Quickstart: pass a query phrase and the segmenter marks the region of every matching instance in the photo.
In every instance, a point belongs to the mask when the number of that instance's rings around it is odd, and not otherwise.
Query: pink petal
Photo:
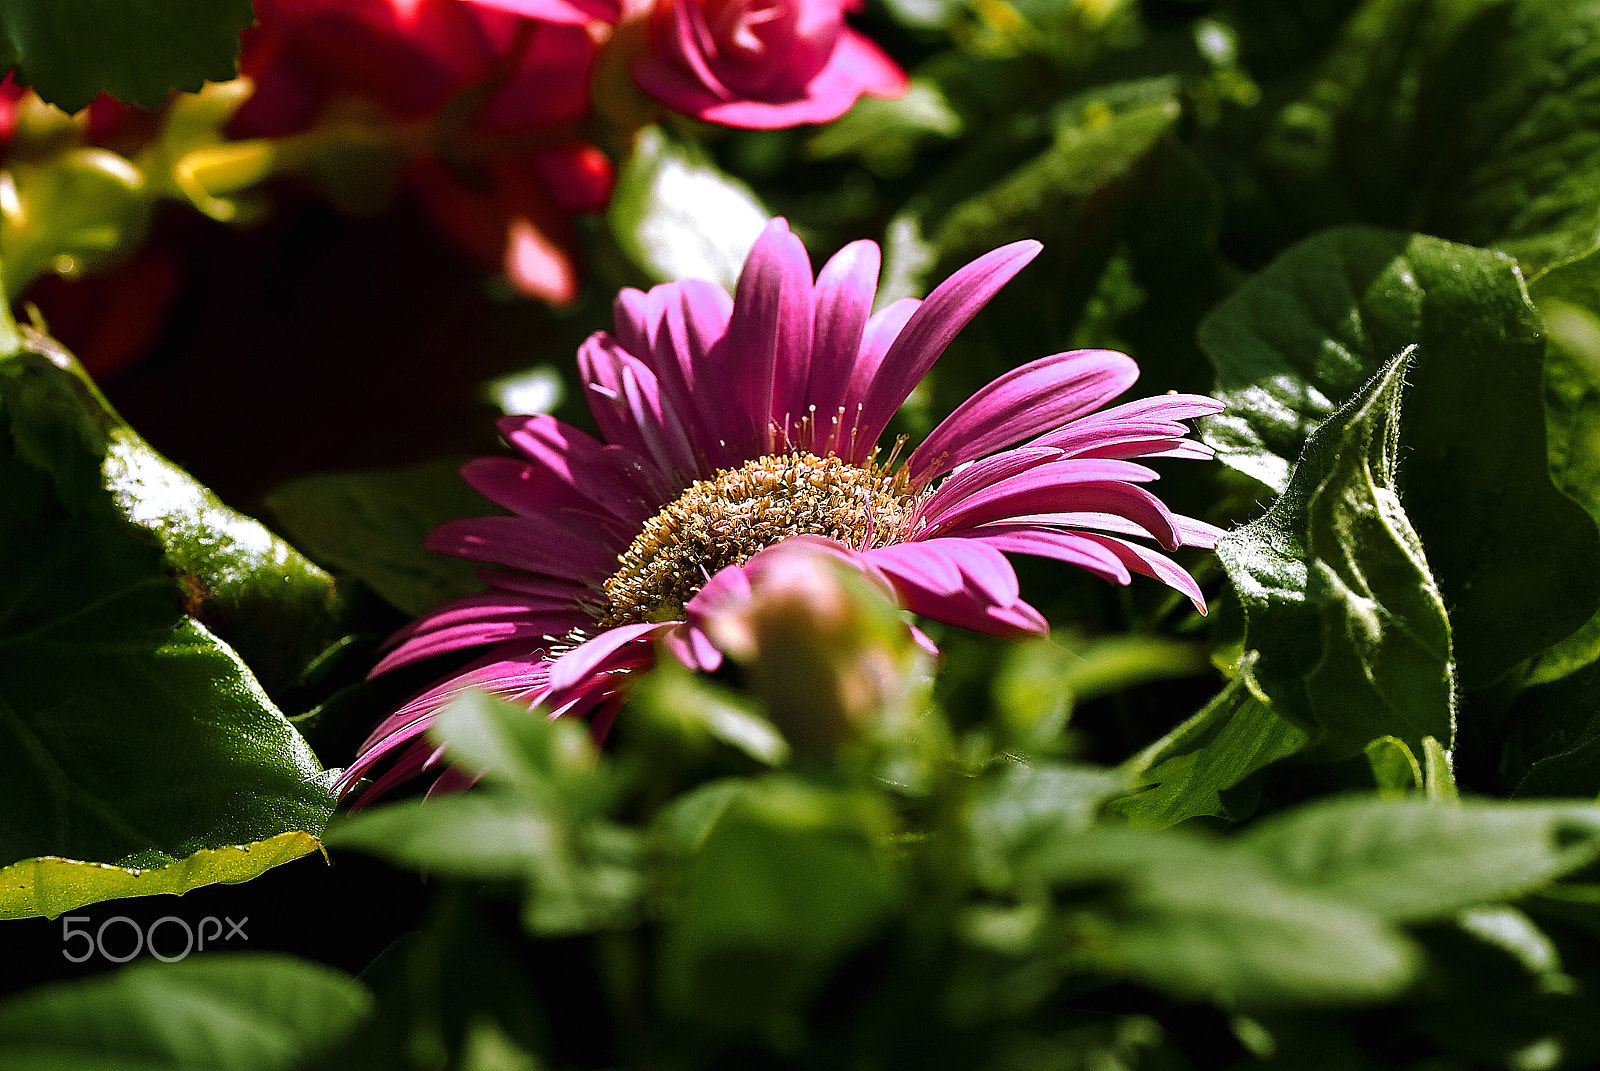
[[[823,421],[829,421],[846,399],[874,299],[882,257],[875,242],[861,240],[843,247],[822,269],[817,279],[811,367],[803,395]]]
[[[651,363],[678,413],[694,415],[693,440],[703,461],[698,475],[708,476],[727,459],[720,456],[715,464],[704,463],[710,445],[729,440],[737,424],[737,415],[721,402],[717,389],[705,389],[708,384],[726,385],[726,381],[709,374],[714,362],[724,361],[734,300],[720,285],[704,280],[690,279],[669,285],[663,332],[658,338]]]
[[[669,285],[655,286],[648,292],[629,287],[620,290],[613,302],[613,336],[621,348],[640,358],[654,355],[664,322],[665,308],[669,295]]]
[[[1192,460],[1212,460],[1216,453],[1211,447],[1203,443],[1186,439],[1171,440],[1164,449],[1148,449],[1138,456],[1153,457],[1165,457]],[[1107,451],[1098,451],[1095,456],[1127,456],[1113,454]]]
[[[924,616],[958,626],[1000,635],[1047,634],[1048,625],[1035,609],[1018,599],[1015,573],[999,550],[966,539],[941,539],[876,548],[861,555],[889,578],[905,607]]]
[[[687,623],[665,635],[661,642],[678,661],[687,668],[705,673],[716,672],[723,660],[722,654],[703,631],[691,624]]]
[[[466,790],[478,783],[482,776],[481,772],[469,774],[459,767],[448,767],[441,772],[426,794],[428,798]]]
[[[505,591],[518,593],[525,598],[553,603],[561,600],[575,606],[582,606],[593,594],[594,588],[588,584],[527,573],[486,568],[477,570],[476,574],[484,583]]]
[[[910,632],[915,643],[937,663],[943,657],[937,646],[927,634],[915,625],[910,625]]]
[[[1070,529],[1083,529],[1153,539],[1159,538],[1138,523],[1123,516],[1112,513],[1079,510],[1071,511],[1023,514],[965,531],[968,538],[981,531],[988,531],[1002,525],[1024,525],[1029,527],[1055,530]],[[1185,520],[1175,515],[1169,515],[1175,529],[1181,533],[1180,521]]]
[[[465,482],[494,503],[521,516],[540,517],[556,514],[570,514],[616,536],[616,550],[626,546],[650,512],[642,503],[634,502],[627,516],[618,518],[558,475],[536,464],[503,457],[487,457],[470,460],[462,466],[461,474]]]
[[[912,315],[884,358],[863,401],[861,436],[875,441],[893,415],[959,331],[1019,271],[1043,249],[1037,241],[1025,240],[992,251],[963,267],[938,286]]]
[[[1152,495],[1132,487],[1130,483],[1154,480],[1158,475],[1144,466],[1121,460],[1061,459],[1040,464],[943,505],[939,512],[925,511],[922,516],[929,523],[925,530],[930,536],[942,530],[970,527],[1027,513],[1073,510],[1098,510],[1102,501],[1126,501],[1139,512],[1133,519],[1142,520],[1150,511],[1138,505],[1147,502],[1159,510],[1161,532],[1176,539],[1167,511]],[[1125,495],[1113,489],[1120,488],[1129,493]],[[1114,509],[1107,512],[1126,512]]]
[[[343,796],[367,771],[380,763],[392,760],[397,764],[364,793],[357,806],[370,803],[392,786],[421,773],[436,762],[440,750],[432,742],[422,738],[436,720],[438,712],[468,690],[480,690],[512,702],[526,701],[546,688],[550,663],[544,658],[542,646],[523,643],[502,644],[457,675],[425,690],[381,722],[361,745],[357,760],[339,777],[334,789]]]
[[[664,503],[652,490],[664,478],[636,455],[622,447],[609,446],[549,415],[505,416],[496,424],[501,434],[516,450],[617,517],[645,519]]]
[[[1005,606],[1017,600],[1020,591],[1015,573],[1003,557],[993,549],[966,539],[950,538],[928,540],[892,545],[864,552],[874,565],[883,570],[892,580],[913,583],[920,589],[947,595],[958,594],[971,588]]]
[[[1060,449],[1069,456],[1107,456],[1105,450],[1121,449],[1125,444],[1148,443],[1166,444],[1180,440],[1189,433],[1183,424],[1154,421],[1130,421],[1108,422],[1093,420],[1081,420],[1035,439],[1029,446],[1050,446]],[[1119,456],[1143,456],[1138,453]]]
[[[738,281],[727,337],[733,407],[747,415],[744,441],[732,444],[754,457],[774,450],[773,423],[787,427],[787,418],[800,416],[804,408],[803,394],[809,368],[814,304],[811,266],[804,245],[789,230],[782,217],[770,220],[748,255]]]
[[[550,665],[549,687],[552,693],[575,686],[592,675],[605,673],[621,651],[630,644],[647,641],[674,628],[681,622],[645,622],[610,628],[554,660]],[[637,658],[636,654],[629,652],[626,657]]]
[[[506,698],[543,690],[547,685],[550,662],[544,657],[543,645],[513,643],[498,646],[466,669],[417,695],[378,724],[359,749],[363,760],[374,750],[394,748],[425,733],[440,709],[467,691],[480,690]]]
[[[843,398],[836,410],[827,412],[825,419],[830,421],[836,411],[839,418],[828,445],[847,461],[859,464],[871,455],[881,428],[868,435],[862,430],[865,401],[886,355],[909,321],[923,303],[920,299],[902,297],[868,318]],[[823,418],[823,411],[819,405],[819,418]]]
[[[494,516],[451,520],[436,528],[424,542],[425,548],[453,556],[579,581],[602,581],[614,571],[617,556],[592,526],[564,525],[558,519]]]
[[[535,600],[515,593],[492,591],[459,598],[426,614],[385,641],[384,648],[393,648],[372,670],[369,677],[440,654],[486,644],[563,635],[574,628],[592,622],[588,614],[569,600]]]
[[[1041,358],[1009,372],[979,390],[938,425],[906,462],[912,481],[922,483],[957,466],[1089,412],[1131,386],[1138,376],[1138,366],[1127,355],[1107,350],[1080,350]]]
[[[987,526],[971,531],[967,537],[981,542],[1003,552],[1049,558],[1074,565],[1114,583],[1127,584],[1131,582],[1131,575],[1121,559],[1087,536],[1061,530],[1008,524]]]
[[[697,390],[697,383],[726,383],[723,352],[733,301],[723,288],[706,280],[688,279],[657,286],[645,293],[632,289],[622,290],[614,304],[615,335],[621,348],[651,367],[666,404],[684,421],[701,466],[697,475],[708,477],[721,460],[708,464],[716,443],[733,435],[738,424],[728,406],[718,404],[713,392]]]
[[[646,56],[633,70],[640,87],[677,110],[703,120],[743,129],[783,129],[799,125],[831,122],[844,114],[861,94],[892,98],[902,95],[908,84],[905,74],[867,39],[847,28],[840,36],[827,66],[807,85],[803,97],[785,101],[752,100],[733,95],[707,67],[698,71],[698,82],[680,69]]]
[[[590,718],[590,729],[591,737],[596,747],[602,747],[623,705],[625,696],[619,694],[605,701],[603,706]]]
[[[1227,533],[1224,529],[1200,520],[1180,515],[1172,515],[1177,528],[1181,545],[1205,549],[1214,549],[1217,541]]]
[[[1150,420],[1175,422],[1220,413],[1225,407],[1224,403],[1208,396],[1174,392],[1131,401],[1096,413],[1084,419],[1096,421]]]
[[[946,479],[933,494],[917,507],[914,523],[936,517],[953,504],[1011,477],[1061,457],[1060,451],[1052,448],[1022,447],[976,461]]]
[[[620,19],[621,13],[619,0],[466,0],[475,6],[496,10],[544,22],[572,25],[584,25],[592,21],[615,23]]]
[[[1206,603],[1201,589],[1190,574],[1170,558],[1162,554],[1115,537],[1086,533],[1082,537],[1094,540],[1119,557],[1129,569],[1160,581],[1189,597],[1202,616],[1207,613]]]
[[[609,335],[598,331],[582,344],[578,356],[580,372],[586,386],[586,400],[599,428],[609,441],[620,444],[651,461],[664,473],[695,474],[699,466],[684,417],[662,398],[654,372],[639,359],[621,349]]]
[[[490,590],[468,595],[445,603],[427,612],[397,632],[384,642],[381,649],[389,649],[408,638],[431,629],[450,628],[479,621],[535,613],[546,613],[562,610],[576,611],[576,605],[569,600],[557,598],[537,598],[510,591]]]
[[[350,792],[367,771],[385,759],[393,759],[390,767],[351,804],[349,810],[354,812],[372,803],[398,785],[423,773],[438,750],[429,740],[421,739],[413,742],[394,758],[394,749],[370,752],[360,757],[340,775],[333,787],[336,794],[341,797]]]

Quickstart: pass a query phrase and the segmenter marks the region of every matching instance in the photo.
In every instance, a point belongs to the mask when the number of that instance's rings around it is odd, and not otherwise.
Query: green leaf
[[[465,1040],[461,1066],[462,1071],[538,1071],[545,1065],[515,1042],[493,1020],[478,1020],[470,1026]]]
[[[607,212],[607,222],[617,242],[639,268],[657,282],[688,278],[710,279],[732,292],[746,256],[770,215],[749,187],[723,173],[695,144],[675,140],[659,127],[646,127],[636,137],[631,155],[622,164]]]
[[[1535,684],[1520,693],[1506,715],[1507,736],[1501,770],[1517,796],[1581,796],[1592,800],[1600,795],[1600,662],[1591,662],[1568,675],[1546,683]]]
[[[767,766],[783,766],[791,757],[791,746],[773,723],[759,712],[758,705],[742,694],[722,686],[668,658],[643,679],[629,699],[629,719],[646,719],[644,728],[674,741],[672,749],[704,754],[713,741],[727,745]],[[639,731],[637,726],[631,726],[629,732]]]
[[[1156,146],[1181,115],[1175,80],[1159,78],[1101,87],[1066,102],[1057,108],[1052,142],[1047,148],[979,191],[929,215],[935,222],[925,228],[946,267],[1007,241],[1042,235],[1060,235],[1067,225],[1084,226],[1090,196],[1127,175]],[[980,164],[985,151],[982,141],[968,143]]]
[[[1010,861],[1041,841],[1070,832],[1087,830],[1105,803],[1128,792],[1128,778],[1123,772],[1095,767],[1042,764],[1007,764],[1000,773],[987,776],[973,789],[965,820],[973,874],[992,887],[1003,887],[1012,880]]]
[[[289,481],[267,497],[267,507],[296,542],[321,562],[357,577],[396,607],[414,616],[448,600],[483,588],[475,574],[480,565],[428,551],[422,542],[433,529],[449,519],[495,513],[496,509],[461,480],[458,462],[445,461],[375,472],[321,474]]]
[[[1191,818],[1204,816],[1243,817],[1230,815],[1222,795],[1270,764],[1298,753],[1311,742],[1311,734],[1301,725],[1281,715],[1250,691],[1246,675],[1242,674],[1229,683],[1207,706],[1127,762],[1124,768],[1144,790],[1111,803],[1110,810],[1136,825],[1163,828]]]
[[[28,859],[0,868],[0,919],[39,917],[53,918],[86,905],[128,897],[164,894],[180,895],[206,885],[245,882],[282,863],[292,861],[322,848],[320,842],[307,832],[286,832],[254,843],[199,850],[182,861],[166,866],[137,868],[49,856]]]
[[[1225,841],[1183,832],[1096,827],[1084,832],[1054,837],[1017,861],[1021,875],[1062,889],[1110,889],[1060,921],[1049,943],[1085,969],[1138,981],[1180,998],[1247,1008],[1358,1003],[1392,997],[1410,984],[1420,963],[1413,945],[1404,935],[1352,902],[1279,880],[1245,853],[1230,850]]]
[[[1282,496],[1262,518],[1224,536],[1216,548],[1240,596],[1246,614],[1246,647],[1260,652],[1251,674],[1271,703],[1285,714],[1317,727],[1335,755],[1358,755],[1373,738],[1391,734],[1420,752],[1424,736],[1454,739],[1454,686],[1450,626],[1420,546],[1395,493],[1393,481],[1406,355],[1400,356],[1313,432]]]
[[[1304,437],[1400,351],[1415,345],[1401,438],[1400,495],[1448,606],[1463,686],[1480,688],[1585,622],[1600,603],[1600,574],[1586,567],[1600,552],[1594,522],[1551,484],[1545,445],[1541,374],[1545,346],[1540,321],[1509,258],[1420,236],[1346,227],[1299,243],[1234,294],[1201,327],[1201,343],[1218,369],[1217,394],[1230,404],[1227,414],[1208,422],[1203,433],[1225,462],[1280,490]],[[1484,384],[1493,384],[1494,405],[1483,405]]]
[[[468,879],[519,881],[525,888],[525,923],[536,934],[581,933],[626,922],[636,910],[642,881],[639,874],[640,834],[600,817],[614,795],[609,769],[600,763],[584,727],[469,691],[440,713],[434,732],[456,765],[483,772],[484,786],[478,790],[425,800],[396,803],[363,810],[331,823],[325,839],[329,847],[361,849],[401,865]]]
[[[293,681],[340,633],[341,600],[331,577],[255,520],[228,508],[207,488],[165,458],[119,421],[112,430],[101,475],[120,513],[132,524],[153,534],[165,549],[164,565],[176,575],[186,612],[215,631],[237,650],[269,691]]]
[[[10,566],[0,577],[0,731],[0,807],[9,817],[0,833],[0,864],[46,856],[142,870],[186,863],[153,884],[242,879],[284,859],[277,851],[256,852],[246,867],[235,857],[198,857],[200,851],[267,842],[284,833],[318,834],[334,804],[318,761],[232,649],[183,611],[183,578],[170,576],[154,531],[127,514],[131,499],[110,490],[121,430],[102,431],[102,413],[84,404],[77,375],[38,352],[0,360],[0,501],[0,548]],[[23,884],[8,888],[0,911],[12,915],[30,910],[37,895],[60,907],[55,891]],[[80,889],[108,889],[121,880],[80,883]]]
[[[1600,205],[1593,193],[1600,176],[1600,143],[1593,134],[1600,119],[1600,57],[1590,32],[1600,15],[1600,5],[1590,0],[1552,4],[1531,0],[1499,4],[1456,0],[1464,21],[1447,63],[1440,65],[1437,109],[1430,116],[1431,144],[1444,150],[1432,164],[1439,183],[1430,229],[1476,245],[1493,244],[1515,255],[1530,272],[1592,248],[1600,231]],[[1464,108],[1454,85],[1477,89]]]
[[[1406,742],[1392,736],[1382,736],[1370,741],[1364,750],[1380,794],[1386,797],[1407,795],[1423,785],[1425,776],[1420,764]]]
[[[893,101],[864,96],[841,118],[819,129],[805,145],[806,155],[819,160],[848,155],[858,156],[877,174],[893,177],[905,174],[914,164],[917,143],[928,138],[949,139],[961,134],[963,124],[938,83],[929,78],[913,78],[906,93]]]
[[[1549,343],[1546,350],[1544,387],[1551,476],[1556,485],[1595,518],[1600,519],[1600,254],[1600,249],[1556,266],[1529,280],[1528,289],[1546,325]],[[1555,680],[1600,658],[1600,615],[1599,611],[1581,629],[1537,655],[1526,677],[1530,685]]]
[[[1054,720],[1057,706],[1071,706],[1152,682],[1203,674],[1211,668],[1206,647],[1157,634],[1103,636],[1086,641],[1058,636],[1018,644],[1008,650],[994,682],[995,699],[1005,715],[1029,723]]]
[[[358,981],[320,964],[269,953],[209,953],[170,963],[143,962],[106,975],[38,988],[0,1004],[0,1070],[93,1069],[128,1071],[184,1071],[195,1068],[227,1068],[231,1071],[290,1071],[338,1042],[369,1013],[372,998]]]
[[[885,922],[902,900],[902,883],[888,846],[890,818],[878,797],[815,787],[782,775],[770,775],[732,791],[694,851],[676,868],[659,947],[659,994],[665,1010],[673,1017],[724,1028],[779,1029],[802,1009],[826,975]]]
[[[1468,800],[1447,804],[1415,799],[1400,800],[1348,797],[1319,801],[1262,821],[1238,838],[1238,847],[1270,866],[1281,879],[1360,906],[1394,923],[1437,920],[1474,905],[1517,898],[1600,858],[1600,806]]]
[[[558,825],[519,799],[479,792],[464,792],[427,800],[414,800],[367,808],[331,822],[323,841],[331,849],[355,849],[379,855],[398,865],[420,869],[443,876],[477,880],[514,880],[526,874],[531,866],[566,848]]]
[[[1600,10],[1594,2],[1547,3],[1540,0],[1370,0],[1349,20],[1310,80],[1301,73],[1269,123],[1249,180],[1236,187],[1258,193],[1242,214],[1279,241],[1334,224],[1360,222],[1413,228],[1475,245],[1498,245],[1535,270],[1594,247],[1600,212],[1592,193],[1600,167],[1600,142],[1592,136],[1600,117],[1600,60],[1589,33]]]
[[[436,739],[449,748],[452,761],[469,769],[480,770],[485,779],[531,800],[559,800],[565,806],[597,814],[609,803],[609,774],[589,736],[587,728],[574,720],[550,719],[541,712],[470,690],[440,711],[433,731]]]
[[[173,88],[197,92],[205,81],[224,81],[236,76],[240,33],[253,23],[251,0],[163,0],[159,3],[140,3],[133,0],[79,0],[67,5],[43,0],[0,0],[0,62],[16,66],[20,81],[36,88],[42,97],[70,112],[85,106],[101,90],[125,101],[151,108],[159,106]]]

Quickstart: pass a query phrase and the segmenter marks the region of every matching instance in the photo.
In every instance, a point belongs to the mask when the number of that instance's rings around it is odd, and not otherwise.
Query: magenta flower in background
[[[760,550],[801,539],[859,570],[913,612],[941,622],[1001,635],[1045,634],[1046,620],[1023,599],[1007,553],[1063,560],[1118,584],[1145,573],[1205,605],[1196,581],[1160,549],[1213,546],[1218,529],[1171,512],[1143,486],[1158,477],[1133,457],[1210,457],[1181,421],[1223,408],[1208,397],[1172,394],[1099,409],[1138,378],[1132,358],[1100,349],[1045,356],[1001,376],[956,409],[907,457],[880,454],[878,441],[890,419],[960,329],[1041,247],[1030,240],[997,249],[959,270],[923,300],[903,299],[871,314],[881,254],[874,242],[856,241],[832,258],[815,279],[805,249],[780,218],[766,227],[747,259],[733,297],[714,283],[691,279],[618,295],[614,332],[596,332],[579,348],[578,367],[601,440],[545,415],[503,418],[499,429],[521,457],[480,458],[464,466],[463,478],[510,514],[449,521],[428,538],[430,549],[486,563],[486,591],[444,604],[393,637],[375,674],[451,651],[487,647],[476,664],[410,701],[378,726],[340,782],[343,790],[388,761],[375,792],[439,764],[441,754],[423,735],[438,711],[463,689],[478,688],[558,715],[594,712],[601,730],[616,715],[632,671],[652,664],[657,643],[691,668],[713,671],[724,656],[705,626],[709,615],[748,588]]]
[[[358,106],[374,108],[405,129],[399,139],[408,155],[405,176],[441,229],[487,267],[502,270],[521,292],[560,304],[575,299],[579,284],[571,216],[600,208],[609,197],[614,174],[608,159],[580,136],[578,126],[589,109],[588,87],[595,48],[583,28],[527,19],[460,0],[257,0],[258,25],[245,36],[242,70],[256,81],[256,92],[234,119],[237,136],[279,138],[311,129],[333,111]]]
[[[747,129],[774,129],[832,121],[847,112],[862,94],[893,99],[907,91],[907,75],[871,41],[845,24],[845,13],[860,8],[858,0],[473,0],[479,4],[559,23],[617,26],[612,42],[626,54],[626,63],[639,88],[676,111],[714,123]]]

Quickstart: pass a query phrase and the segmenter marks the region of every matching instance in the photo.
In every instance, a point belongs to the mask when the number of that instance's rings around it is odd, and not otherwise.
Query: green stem
[[[4,286],[3,281],[4,276],[3,269],[0,269],[0,358],[7,357],[21,351],[24,347],[23,337],[17,325],[12,312],[8,295],[9,287]]]

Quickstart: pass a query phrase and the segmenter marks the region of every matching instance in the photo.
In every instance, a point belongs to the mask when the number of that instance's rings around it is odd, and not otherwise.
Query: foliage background
[[[261,223],[239,231],[174,206],[156,215],[150,239],[193,266],[144,358],[99,383],[124,425],[79,380],[12,358],[0,394],[13,448],[1,468],[6,731],[68,670],[16,640],[113,590],[126,600],[89,618],[117,637],[152,631],[111,689],[146,725],[214,709],[205,684],[177,703],[128,690],[175,628],[205,631],[187,657],[240,662],[261,683],[242,716],[295,722],[270,758],[246,748],[227,762],[341,766],[374,719],[438,670],[361,683],[381,637],[464,582],[460,569],[415,547],[432,522],[482,510],[453,477],[459,458],[493,451],[494,381],[533,370],[562,417],[581,422],[569,361],[620,287],[737,265],[751,218],[783,213],[820,261],[857,236],[884,243],[888,298],[919,293],[970,257],[1013,238],[1039,237],[1047,251],[969,327],[898,419],[914,435],[1005,368],[1076,345],[1125,348],[1144,368],[1140,389],[1215,392],[1230,408],[1203,429],[1222,464],[1171,466],[1162,495],[1175,508],[1234,528],[1213,559],[1193,558],[1215,608],[1203,621],[1155,583],[1116,590],[1051,563],[1022,562],[1024,591],[1057,626],[1052,641],[1018,647],[948,630],[928,715],[830,763],[755,749],[769,695],[656,673],[610,758],[585,757],[580,738],[471,702],[453,710],[445,735],[495,772],[486,790],[423,815],[402,804],[327,832],[331,866],[312,855],[239,884],[83,907],[90,918],[249,917],[249,955],[127,969],[65,961],[59,919],[3,921],[14,1001],[0,1005],[0,1066],[75,1067],[135,1056],[175,1068],[216,1043],[216,1066],[605,1067],[609,1066],[1584,1067],[1598,1058],[1600,740],[1600,436],[1600,6],[1575,0],[882,0],[859,20],[915,77],[901,102],[867,101],[827,128],[741,133],[670,121],[640,137],[608,212],[580,221],[590,273],[578,303],[560,311],[520,299],[433,234],[415,203],[357,220],[284,183]],[[106,84],[147,102],[228,71],[176,59],[155,87],[86,66],[79,33],[18,0],[0,6],[0,27],[23,72],[70,108]],[[49,807],[74,797],[13,758],[4,775],[8,860],[51,854]],[[78,858],[137,865],[278,834],[271,821],[207,841],[90,845]],[[231,769],[202,746],[180,761],[184,799],[226,810]],[[169,575],[197,577],[219,595],[195,627],[154,594]],[[150,473],[147,442],[221,501],[173,476],[101,487],[105,457]],[[268,809],[320,835],[327,804],[308,795]],[[220,503],[266,522],[338,580],[256,531]],[[170,779],[161,733],[139,732],[139,758]],[[227,40],[242,11],[213,4],[204,27]],[[169,26],[122,26],[125,41],[169,41]],[[50,554],[81,543],[96,547],[92,569]],[[192,560],[217,531],[235,533],[216,560]],[[175,513],[140,507],[178,480]],[[106,640],[67,631],[63,659]],[[81,990],[39,987],[70,975],[96,979]]]

